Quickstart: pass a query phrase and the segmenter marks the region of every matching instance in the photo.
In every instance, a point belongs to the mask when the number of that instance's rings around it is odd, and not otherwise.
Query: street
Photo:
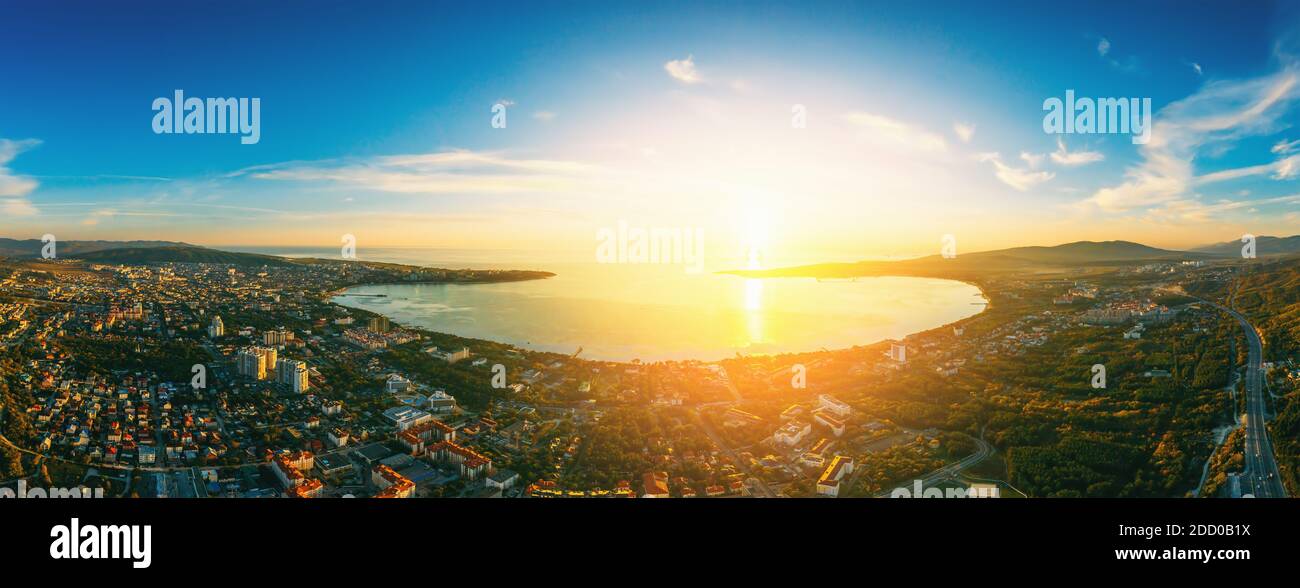
[[[1272,444],[1266,428],[1266,401],[1261,368],[1262,356],[1262,342],[1258,332],[1243,315],[1233,309],[1213,302],[1208,303],[1231,315],[1240,323],[1246,335],[1249,347],[1246,375],[1246,399],[1245,478],[1245,483],[1254,497],[1265,498],[1287,498],[1287,491],[1281,482]]]

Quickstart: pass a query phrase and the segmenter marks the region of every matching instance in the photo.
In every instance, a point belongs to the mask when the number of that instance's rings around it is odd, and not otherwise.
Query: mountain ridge
[[[1029,271],[1041,269],[1089,266],[1099,267],[1121,265],[1125,266],[1184,261],[1209,261],[1218,257],[1210,253],[1161,249],[1134,242],[1117,240],[1113,241],[1078,241],[1051,246],[1027,246],[969,253],[959,253],[951,258],[935,255],[900,261],[861,261],[854,263],[829,263],[760,270],[732,270],[719,273],[749,277],[804,277],[835,278],[878,275],[904,275],[975,279],[986,272]]]
[[[164,247],[168,246],[201,248],[200,246],[174,241],[146,240],[120,241],[94,240],[70,240],[66,241],[58,240],[56,244],[56,253],[60,255],[73,256],[78,254],[118,249]],[[0,257],[9,257],[20,258],[27,257],[40,258],[45,243],[39,239],[16,239],[0,237]]]
[[[1256,256],[1270,256],[1300,253],[1300,235],[1295,235],[1288,237],[1262,236],[1256,237]],[[1240,256],[1244,244],[1239,240],[1206,245],[1192,249],[1191,251],[1209,253],[1213,255],[1228,257]]]

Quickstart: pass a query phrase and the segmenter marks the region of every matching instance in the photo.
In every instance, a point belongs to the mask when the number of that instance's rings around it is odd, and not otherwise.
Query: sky
[[[0,236],[16,238],[162,239],[216,246],[339,246],[343,234],[355,236],[358,247],[434,247],[591,255],[601,229],[629,227],[702,230],[712,259],[741,259],[757,251],[763,265],[935,254],[948,234],[962,251],[1116,238],[1177,249],[1259,235],[1300,234],[1300,116],[1300,13],[1292,6],[1262,2],[1010,2],[257,2],[0,3]],[[251,145],[230,134],[155,133],[153,103],[178,91],[198,98],[258,98],[261,136]],[[1144,145],[1125,134],[1054,134],[1043,131],[1045,99],[1077,97],[1151,99],[1152,135]],[[504,127],[494,126],[495,105],[504,106]]]

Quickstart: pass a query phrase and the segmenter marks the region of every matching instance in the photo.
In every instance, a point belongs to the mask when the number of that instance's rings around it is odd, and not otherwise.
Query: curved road
[[[969,456],[963,459],[930,472],[920,479],[922,487],[929,487],[940,481],[956,477],[963,471],[976,465],[994,453],[993,447],[981,438],[971,437],[977,444],[977,451]],[[876,494],[876,498],[887,498],[891,496],[893,489]]]
[[[1206,301],[1234,317],[1241,325],[1246,334],[1249,348],[1246,376],[1246,398],[1245,477],[1244,481],[1253,496],[1263,498],[1287,498],[1287,492],[1281,481],[1272,445],[1266,426],[1266,401],[1261,367],[1262,357],[1262,342],[1258,332],[1243,315],[1231,308],[1211,301]]]

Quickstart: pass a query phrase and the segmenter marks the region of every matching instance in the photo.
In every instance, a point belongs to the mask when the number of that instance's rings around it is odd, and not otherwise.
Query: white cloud
[[[969,143],[973,137],[975,130],[975,125],[962,122],[954,122],[953,126],[953,130],[963,143]]]
[[[310,162],[292,162],[251,167],[232,173],[229,177],[247,176],[256,179],[340,184],[348,187],[407,194],[460,194],[560,192],[571,189],[597,169],[589,165],[567,161],[514,159],[496,153],[455,150],[439,152],[375,157],[366,159],[325,160]]]
[[[664,66],[665,71],[672,77],[681,82],[688,84],[694,84],[703,81],[703,79],[697,70],[692,55],[684,59],[667,61]]]
[[[1126,171],[1126,180],[1121,184],[1099,190],[1085,202],[1113,212],[1156,206],[1185,199],[1190,187],[1199,182],[1212,181],[1271,171],[1275,173],[1290,173],[1290,168],[1279,168],[1277,163],[1218,172],[1197,178],[1192,163],[1203,148],[1218,147],[1244,137],[1276,132],[1277,121],[1298,96],[1297,83],[1300,79],[1294,69],[1288,68],[1273,74],[1253,79],[1215,82],[1203,86],[1197,93],[1167,106],[1153,116],[1151,140],[1141,147],[1142,162]]]
[[[1141,68],[1141,64],[1138,58],[1134,55],[1129,55],[1120,58],[1112,57],[1112,44],[1108,38],[1103,37],[1098,40],[1096,48],[1098,55],[1112,67],[1119,71],[1126,73],[1133,73],[1138,72]]]
[[[1300,195],[1288,195],[1258,200],[1236,200],[1222,199],[1212,203],[1205,203],[1192,199],[1181,198],[1168,201],[1148,211],[1145,216],[1147,220],[1158,222],[1209,222],[1222,220],[1225,215],[1241,211],[1256,213],[1259,205],[1271,205],[1300,203]]]
[[[1042,162],[1045,157],[1045,154],[1038,154],[1022,151],[1019,156],[1021,160],[1025,161],[1029,166],[1031,168],[1037,168]]]
[[[860,138],[916,151],[938,152],[946,150],[947,144],[942,136],[891,118],[863,112],[850,112],[844,116],[845,120],[861,130]]]
[[[553,112],[549,111],[538,111],[532,114],[534,119],[543,122],[550,122],[555,119],[557,115]]]
[[[39,213],[39,210],[28,200],[20,198],[0,198],[0,212],[5,216],[10,217],[33,216]]]
[[[1300,170],[1300,155],[1285,158],[1277,162],[1274,166],[1273,178],[1279,180],[1294,179]]]
[[[7,139],[0,139],[0,197],[22,197],[32,192],[39,185],[36,181],[26,177],[14,175],[7,166],[18,154],[40,144],[39,140],[27,140],[15,141]],[[6,204],[6,208],[13,205]]]
[[[81,224],[87,226],[93,226],[98,225],[101,219],[106,218],[111,218],[117,214],[115,210],[111,209],[100,209],[92,212],[88,217],[83,220]]]
[[[1271,147],[1271,152],[1275,154],[1284,155],[1294,152],[1300,145],[1300,139],[1289,141],[1283,139]]]
[[[1198,76],[1203,75],[1203,70],[1201,64],[1192,61],[1189,65]]]
[[[1234,168],[1203,174],[1196,177],[1194,183],[1200,185],[1261,175],[1270,174],[1273,179],[1280,180],[1285,180],[1294,178],[1300,170],[1300,154],[1284,157],[1271,163]]]
[[[1075,166],[1084,165],[1100,161],[1104,159],[1104,154],[1094,151],[1085,151],[1069,152],[1066,147],[1063,140],[1058,137],[1058,149],[1051,154],[1051,158],[1055,163],[1065,166]]]
[[[1007,165],[1002,162],[998,153],[986,153],[978,156],[979,161],[991,163],[995,169],[995,176],[1002,182],[1019,191],[1026,191],[1042,183],[1054,178],[1054,173],[1045,171],[1033,171],[1029,169],[1015,167]]]

